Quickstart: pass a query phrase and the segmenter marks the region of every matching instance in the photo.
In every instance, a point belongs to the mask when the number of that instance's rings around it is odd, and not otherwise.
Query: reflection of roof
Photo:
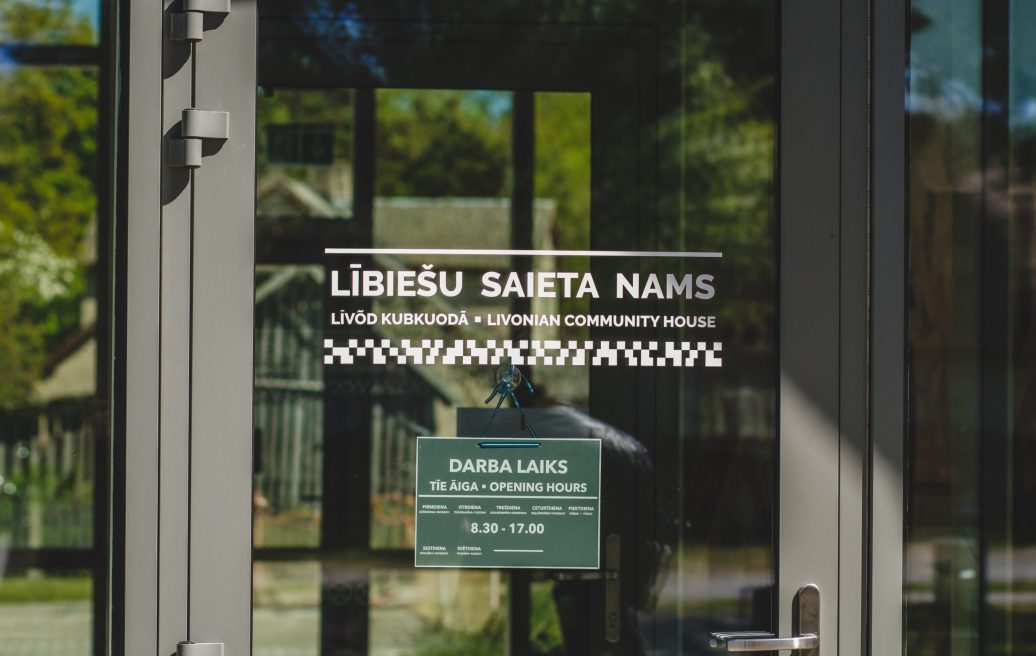
[[[257,213],[261,215],[294,215],[322,218],[349,218],[309,185],[299,180],[282,175],[267,175],[259,182],[257,190]]]
[[[452,197],[435,198],[413,197],[379,197],[374,200],[373,246],[377,248],[416,248],[441,246],[459,249],[512,249],[510,198]],[[349,211],[341,209],[307,182],[279,173],[272,173],[260,179],[257,192],[257,215],[272,217],[303,217],[350,220]],[[549,250],[553,248],[552,230],[556,219],[556,203],[550,199],[538,199],[534,202],[532,249]],[[503,257],[437,256],[436,265],[494,269],[507,267],[510,259]],[[402,256],[402,260],[408,265],[421,264],[422,257]]]
[[[373,235],[374,248],[403,248],[446,247],[458,249],[512,249],[510,200],[506,198],[416,198],[395,197],[375,199]],[[533,249],[551,250],[553,242],[551,233],[556,213],[555,203],[551,200],[540,199],[535,202],[533,216]],[[454,266],[470,268],[496,268],[508,266],[508,259],[500,257],[436,256],[436,266]],[[418,264],[422,257],[400,256],[409,264]]]
[[[38,402],[45,403],[63,399],[90,397],[95,396],[96,386],[96,351],[95,326],[91,325],[82,329],[59,346],[48,359],[44,367],[43,378],[35,384],[35,397]]]

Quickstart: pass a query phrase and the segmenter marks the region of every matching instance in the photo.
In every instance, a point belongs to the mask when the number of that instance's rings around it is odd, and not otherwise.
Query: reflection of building
[[[96,300],[89,294],[80,300],[78,328],[47,355],[41,373],[25,405],[0,415],[0,552],[7,548],[39,548],[43,547],[92,548],[94,527],[93,494],[97,457],[97,436],[104,433],[97,428],[103,418],[97,416],[97,379]],[[78,264],[84,269],[89,280],[95,260],[95,233],[90,229],[84,242]],[[4,574],[6,558],[0,553],[0,579]]]
[[[268,547],[292,539],[292,527],[306,531],[314,521],[323,495],[323,458],[325,386],[322,361],[322,335],[327,318],[324,309],[324,270],[315,265],[284,265],[257,270],[255,354],[255,378],[256,488],[278,520],[256,524]],[[430,432],[434,423],[434,405],[452,402],[445,389],[423,378],[415,369],[401,368],[392,372],[391,380],[380,380],[363,390],[370,395],[372,458],[372,504],[379,505],[393,498],[412,507],[412,472],[406,467],[414,458],[399,456],[412,450],[413,435]]]
[[[322,340],[332,312],[338,309],[329,299],[322,253],[316,252],[309,263],[258,263],[256,278],[255,353],[255,427],[257,443],[256,484],[263,510],[256,528],[266,546],[294,539],[300,529],[309,531],[307,540],[314,539],[324,490],[324,438],[324,415],[328,386],[364,386],[369,402],[370,447],[371,547],[403,547],[412,543],[414,437],[419,434],[452,434],[456,405],[481,406],[492,381],[490,372],[438,365],[386,367],[369,376],[327,382],[324,377]],[[454,248],[508,249],[511,242],[511,215],[508,199],[482,198],[386,198],[375,201],[372,239],[375,248],[419,248],[433,243],[442,232],[459,235]],[[460,298],[376,298],[370,309],[375,312],[508,312],[508,301],[482,298],[475,283],[486,270],[509,272],[512,259],[505,255],[474,256],[435,256],[435,268],[463,270],[472,287]],[[260,181],[257,203],[259,221],[284,219],[350,221],[338,208],[347,203],[332,203],[305,182],[276,174]],[[371,338],[508,337],[505,329],[473,324],[466,326],[421,327],[416,335],[413,327],[376,325],[366,329]],[[534,212],[534,247],[550,250],[555,209],[551,201],[539,201]],[[416,269],[428,259],[420,256],[383,254],[373,257],[374,265],[384,269]],[[543,313],[556,312],[556,299],[539,299],[530,310]],[[532,265],[539,270],[554,267],[553,256],[537,256]]]
[[[417,249],[439,243],[442,235],[449,234],[452,249],[512,249],[512,221],[509,198],[375,198],[371,238],[373,247],[384,249]],[[259,183],[257,195],[257,215],[262,219],[298,218],[351,220],[348,212],[340,207],[348,203],[329,201],[310,184],[282,175],[269,175]],[[509,272],[513,268],[512,258],[505,255],[437,255],[432,263],[436,268],[465,271],[473,282],[485,271]],[[556,206],[552,200],[540,199],[535,202],[532,224],[532,249],[549,250],[554,247],[553,231],[556,218]],[[463,296],[456,301],[466,309],[474,307],[488,311],[507,311],[509,307],[504,300],[480,298],[474,286],[469,286]],[[416,268],[428,262],[427,256],[404,254],[378,263],[393,268]],[[554,255],[539,255],[533,258],[533,270],[551,271],[555,269]],[[557,308],[557,299],[534,299],[533,312],[549,313]]]

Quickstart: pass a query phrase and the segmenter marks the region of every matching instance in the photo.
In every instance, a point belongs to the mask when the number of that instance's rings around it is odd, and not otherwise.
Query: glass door
[[[706,648],[709,630],[770,627],[773,586],[775,340],[773,218],[774,129],[766,110],[743,109],[726,136],[750,149],[723,162],[689,161],[687,149],[709,136],[681,95],[682,87],[677,33],[543,16],[548,25],[522,25],[543,10],[521,6],[514,17],[491,9],[471,24],[459,7],[423,19],[370,4],[312,16],[260,6],[256,266],[253,653],[545,654],[634,653]],[[440,495],[422,496],[418,436],[589,438],[601,442],[599,569],[486,568],[490,554],[467,558],[472,567],[414,568],[422,521]],[[516,530],[541,507],[571,507],[563,496],[537,499],[527,492],[456,498],[460,530]],[[529,429],[513,405],[491,423],[484,401],[509,363],[532,384],[517,390]],[[773,76],[727,94],[773,109]],[[744,210],[696,222],[721,195],[746,205]],[[530,548],[549,547],[552,531],[573,530],[575,520],[566,510]],[[704,173],[742,188],[688,194]],[[313,38],[314,31],[354,20],[358,34]],[[773,44],[773,17],[758,16],[757,35]],[[459,539],[465,545],[512,547],[522,541]],[[750,261],[726,251],[736,238],[757,256]],[[641,69],[645,52],[672,59]],[[520,482],[517,471],[491,480]]]
[[[448,44],[372,45],[371,65],[315,71],[308,87],[276,38],[260,51],[260,158],[257,212],[256,416],[259,462],[255,484],[255,654],[287,648],[289,624],[306,633],[311,653],[504,653],[602,653],[611,639],[677,646],[681,594],[677,568],[737,569],[741,599],[705,594],[697,602],[725,610],[711,618],[717,629],[749,623],[766,629],[772,585],[772,359],[772,308],[758,303],[758,352],[738,367],[723,357],[719,330],[699,330],[691,351],[666,357],[692,337],[689,329],[662,329],[662,321],[712,322],[715,277],[724,276],[711,260],[685,257],[686,225],[657,216],[657,166],[637,161],[643,138],[636,71],[621,79],[636,46],[615,49],[614,63],[579,52],[594,49],[589,36],[551,47],[549,69],[532,29],[526,46],[481,42],[461,30],[460,42],[498,65],[458,71]],[[593,572],[413,568],[416,523],[421,521],[415,462],[417,436],[496,435],[510,416],[487,428],[483,402],[493,388],[498,367],[515,362],[535,391],[520,390],[534,435],[601,439],[601,538],[620,544],[618,560]],[[617,299],[612,287],[617,276],[669,279],[689,288],[676,299]],[[751,411],[726,427],[711,409],[740,394]],[[712,508],[687,494],[688,476],[711,488]],[[435,282],[436,294],[408,293],[404,276]],[[762,198],[752,218],[769,241],[770,209]],[[378,65],[385,87],[358,87]],[[699,380],[724,364],[741,375]],[[699,422],[700,442],[685,441],[686,422]],[[395,276],[398,293],[378,293],[376,283]],[[675,250],[679,255],[638,257],[640,248]],[[695,547],[678,547],[690,524],[696,527]],[[772,279],[773,257],[763,257],[759,276]],[[298,321],[301,302],[308,333],[283,323]],[[599,250],[629,251],[621,257],[587,256]],[[702,371],[674,366],[695,358]],[[299,56],[321,48],[307,39]],[[285,590],[300,590],[286,605]]]
[[[230,129],[200,133],[201,153],[185,173],[167,173],[169,194],[190,197],[191,345],[187,638],[223,644],[227,654],[283,655],[398,654],[703,654],[745,647],[746,631],[791,639],[806,653],[834,654],[839,642],[840,467],[850,462],[840,432],[839,256],[838,125],[824,110],[838,110],[838,11],[748,2],[736,10],[727,3],[315,2],[234,4],[188,48],[191,106]],[[781,71],[832,52],[834,65],[819,64],[808,92]],[[834,29],[829,36],[777,45],[811,27],[805,16]],[[816,601],[818,587],[825,613],[810,624]]]

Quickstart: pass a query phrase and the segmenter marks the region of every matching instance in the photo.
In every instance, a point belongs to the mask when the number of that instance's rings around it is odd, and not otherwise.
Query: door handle
[[[812,583],[801,587],[796,594],[793,610],[792,623],[796,634],[791,637],[778,637],[771,633],[763,632],[715,632],[711,634],[710,647],[731,652],[779,651],[783,650],[803,652],[803,656],[819,656],[819,612],[820,600],[818,587]]]
[[[809,650],[816,649],[819,643],[818,637],[812,634],[794,637],[780,638],[765,632],[744,632],[740,633],[711,633],[710,647],[732,652],[744,652],[794,650]]]

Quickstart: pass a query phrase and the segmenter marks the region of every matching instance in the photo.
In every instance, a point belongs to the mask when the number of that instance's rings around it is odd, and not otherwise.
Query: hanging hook
[[[497,371],[497,381],[491,393],[484,403],[488,404],[499,395],[499,399],[489,420],[480,437],[484,437],[493,422],[505,398],[509,396],[513,404],[519,411],[525,427],[533,438],[538,438],[538,436],[526,417],[515,392],[520,387],[524,386],[531,395],[534,390],[530,382],[513,363],[500,366]]]

